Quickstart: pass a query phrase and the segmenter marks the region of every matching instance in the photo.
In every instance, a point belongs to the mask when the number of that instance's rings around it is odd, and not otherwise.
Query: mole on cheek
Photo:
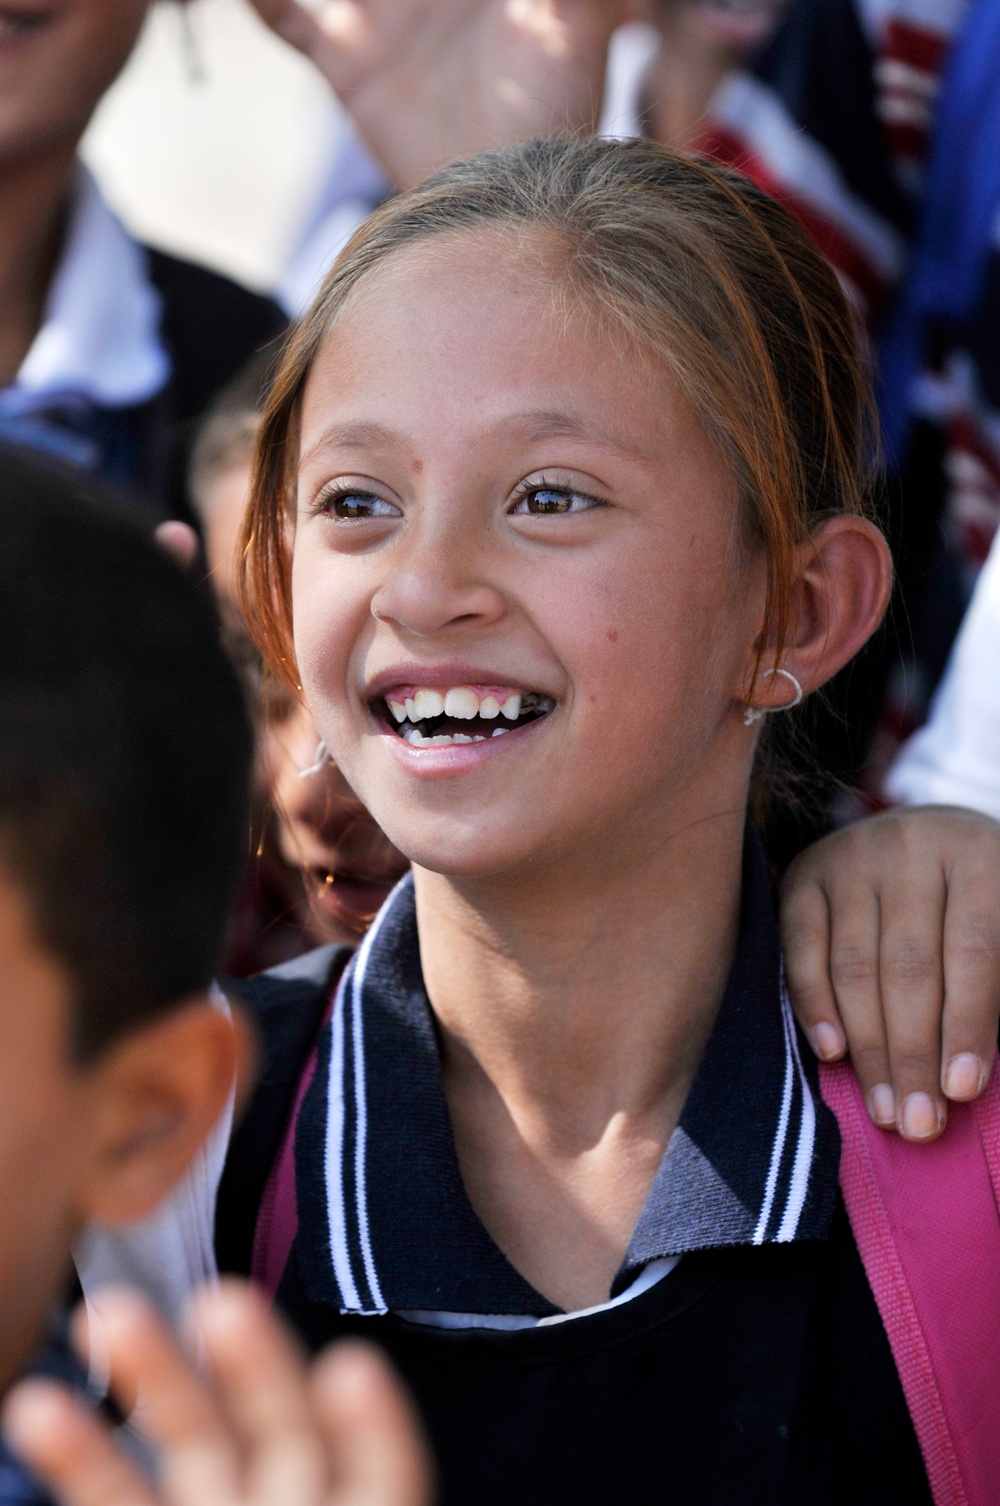
[[[422,472],[423,468],[423,462],[419,459],[414,459],[413,466],[414,472],[418,474]]]
[[[608,630],[607,637],[611,643],[617,643],[619,635],[617,630],[612,629]]]

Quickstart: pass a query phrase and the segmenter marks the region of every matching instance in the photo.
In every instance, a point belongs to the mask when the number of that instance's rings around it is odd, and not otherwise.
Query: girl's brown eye
[[[322,510],[329,515],[339,519],[352,520],[399,516],[399,510],[393,504],[374,494],[351,490],[343,490],[329,494],[322,500]]]
[[[598,499],[568,488],[545,486],[531,488],[523,492],[512,512],[516,515],[551,515],[582,512],[601,505]]]

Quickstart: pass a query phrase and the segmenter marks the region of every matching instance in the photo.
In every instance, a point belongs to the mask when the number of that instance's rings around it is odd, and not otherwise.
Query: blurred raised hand
[[[332,87],[369,149],[398,188],[408,188],[448,161],[484,149],[556,132],[594,131],[600,115],[607,48],[612,29],[625,17],[628,0],[333,0],[307,5],[295,0],[249,0],[257,12],[280,37],[310,58]]]
[[[197,1369],[146,1301],[136,1293],[110,1289],[100,1296],[100,1351],[109,1371],[111,1394],[156,1451],[157,1477],[152,1482],[123,1450],[106,1422],[76,1395],[52,1381],[31,1379],[14,1388],[4,1407],[4,1429],[9,1443],[64,1506],[430,1506],[432,1472],[412,1411],[394,1375],[373,1347],[352,1340],[332,1346],[309,1367],[259,1294],[242,1283],[228,1281],[198,1298],[192,1323],[206,1363]],[[81,1309],[77,1330],[87,1324]]]

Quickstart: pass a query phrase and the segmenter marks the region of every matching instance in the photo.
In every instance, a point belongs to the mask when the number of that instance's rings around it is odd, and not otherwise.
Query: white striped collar
[[[512,1315],[548,1319],[559,1312],[512,1267],[484,1229],[464,1191],[442,1084],[434,1022],[420,972],[412,882],[405,878],[388,900],[343,979],[297,1131],[298,1263],[310,1298],[353,1313],[420,1312]],[[611,1296],[622,1294],[649,1263],[704,1248],[826,1237],[836,1195],[840,1143],[835,1122],[819,1096],[812,1059],[801,1047],[784,986],[767,867],[753,832],[746,842],[742,915],[737,953],[719,1015],[681,1117],[648,1196]]]

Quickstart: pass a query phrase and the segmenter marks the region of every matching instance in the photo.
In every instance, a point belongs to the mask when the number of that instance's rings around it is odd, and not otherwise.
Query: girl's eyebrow
[[[334,423],[327,427],[316,440],[302,455],[301,462],[305,463],[318,453],[330,448],[350,449],[399,448],[404,442],[403,437],[377,422],[360,421],[351,423]]]
[[[578,439],[642,458],[649,458],[650,451],[622,433],[598,427],[591,421],[585,421],[574,414],[553,410],[533,410],[500,419],[495,427],[498,433],[513,430],[528,441],[561,438]]]
[[[603,429],[570,413],[554,410],[530,410],[522,413],[506,415],[493,425],[494,432],[502,439],[513,435],[523,441],[530,442],[548,439],[576,439],[644,459],[650,458],[650,451],[622,433]],[[373,420],[330,424],[302,455],[301,464],[307,463],[316,455],[331,448],[367,450],[401,449],[406,443],[404,436]]]

